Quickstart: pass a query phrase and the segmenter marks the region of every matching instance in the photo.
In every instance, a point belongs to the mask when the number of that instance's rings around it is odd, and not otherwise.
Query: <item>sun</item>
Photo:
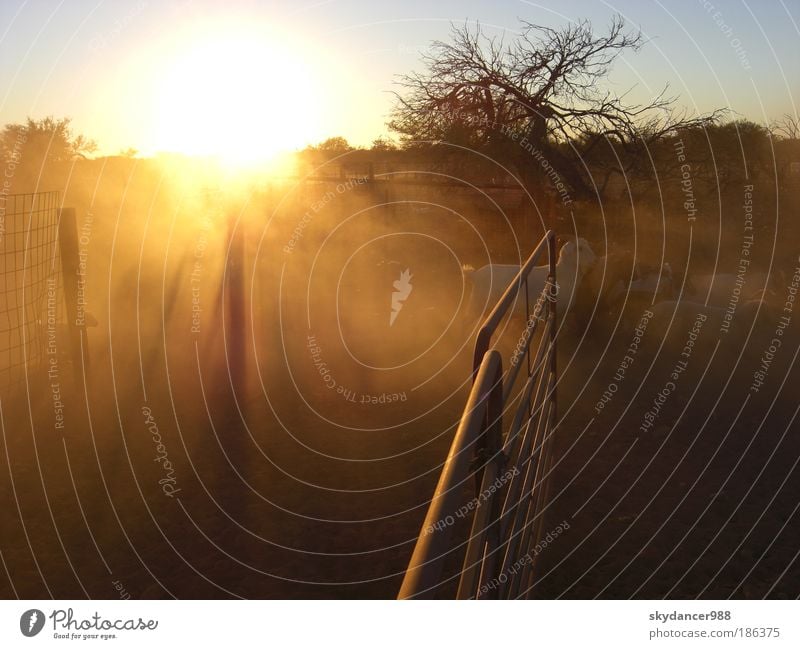
[[[313,71],[298,52],[268,35],[240,30],[223,36],[202,37],[183,47],[165,67],[161,75],[160,87],[156,89],[156,138],[162,150],[194,155],[218,157],[223,162],[235,164],[252,164],[270,161],[281,152],[298,148],[307,141],[305,134],[316,132],[322,105],[317,94]]]

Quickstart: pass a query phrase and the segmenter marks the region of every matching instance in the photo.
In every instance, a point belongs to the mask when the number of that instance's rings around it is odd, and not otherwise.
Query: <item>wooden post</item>
[[[245,302],[245,237],[244,220],[240,217],[237,224],[237,213],[229,212],[228,217],[228,239],[229,245],[224,276],[224,289],[223,317],[225,334],[223,340],[223,365],[219,382],[224,385],[226,397],[219,403],[223,409],[226,424],[223,430],[225,453],[235,472],[244,475],[249,474],[250,453],[250,442],[246,429],[247,408],[246,359],[245,355],[247,330]],[[232,518],[247,523],[248,513],[244,506],[245,502],[237,489],[231,489],[232,473],[226,470],[220,484],[223,494],[221,504]]]
[[[231,374],[233,384],[236,389],[243,389],[245,377],[246,321],[244,274],[244,256],[245,241],[243,220],[239,219],[238,228],[235,220],[232,216],[230,220],[231,238],[226,286],[227,300],[227,326],[228,336],[226,353]]]
[[[85,316],[85,299],[79,311],[79,257],[76,212],[74,208],[60,208],[59,213],[59,222],[58,231],[63,283],[64,298],[70,336],[70,350],[73,363],[73,370],[77,382],[81,383],[83,367],[89,368],[88,339],[86,335]]]
[[[557,233],[558,235],[558,215],[553,194],[545,190],[544,195],[544,205],[549,223],[545,226]]]

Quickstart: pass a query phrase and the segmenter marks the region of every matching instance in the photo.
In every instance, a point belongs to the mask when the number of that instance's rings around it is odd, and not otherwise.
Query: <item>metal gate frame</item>
[[[542,508],[547,499],[547,484],[551,466],[551,448],[557,421],[557,309],[556,234],[551,229],[543,237],[478,331],[473,358],[473,384],[397,598],[433,598],[452,577],[443,577],[445,564],[456,552],[464,554],[456,598],[462,599],[479,598],[512,598],[526,595],[533,581],[535,557],[530,554],[541,534]],[[520,338],[522,349],[504,373],[501,352],[491,347],[500,326],[523,292],[525,303],[525,325]],[[548,256],[548,279],[531,310],[528,288],[529,275],[547,250]],[[473,515],[469,537],[459,541],[453,538],[455,517],[465,510]],[[472,477],[478,490],[474,498],[464,503],[464,490]],[[511,425],[503,431],[503,415],[511,411]],[[530,348],[540,326],[542,330],[535,351]]]

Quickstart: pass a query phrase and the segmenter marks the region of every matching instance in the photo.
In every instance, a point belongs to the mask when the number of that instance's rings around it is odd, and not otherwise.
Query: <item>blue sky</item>
[[[635,86],[632,97],[647,99],[669,82],[670,90],[690,112],[703,112],[722,106],[761,124],[787,113],[797,114],[800,85],[800,1],[768,0],[759,3],[736,0],[649,0],[609,2],[581,0],[420,1],[388,2],[345,0],[270,2],[175,0],[104,0],[3,0],[0,4],[0,124],[49,114],[72,117],[77,130],[97,139],[105,153],[132,146],[151,153],[165,146],[158,138],[160,77],[185,48],[190,51],[205,34],[229,31],[235,40],[238,30],[256,26],[276,42],[269,59],[256,62],[246,72],[261,100],[291,103],[293,97],[308,97],[316,116],[291,125],[292,143],[297,147],[326,135],[342,134],[356,144],[366,144],[384,132],[394,76],[419,68],[419,56],[432,39],[446,39],[450,22],[480,21],[487,33],[514,35],[521,19],[552,26],[587,17],[601,30],[615,12],[624,16],[632,28],[640,28],[649,41],[641,51],[624,55],[608,82],[619,92]],[[271,86],[286,70],[296,70],[312,96]],[[203,81],[212,96],[219,87],[232,94],[219,75]]]

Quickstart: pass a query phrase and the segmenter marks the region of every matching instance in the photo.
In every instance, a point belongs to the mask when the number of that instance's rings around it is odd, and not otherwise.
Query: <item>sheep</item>
[[[655,300],[673,298],[673,286],[672,270],[669,263],[664,263],[661,268],[644,263],[635,261],[631,251],[612,252],[597,259],[584,276],[579,285],[575,300],[575,315],[580,329],[585,330],[593,318],[596,323],[607,324],[615,317],[615,311],[624,300],[629,308],[632,304],[638,312],[638,305],[650,305]]]
[[[584,275],[576,290],[573,310],[577,323],[581,330],[585,330],[592,317],[605,315],[608,310],[607,298],[611,288],[630,280],[633,263],[632,256],[627,252],[614,252],[602,257],[598,257]]]
[[[628,297],[647,297],[652,301],[660,299],[668,299],[673,297],[673,275],[671,266],[667,261],[659,268],[650,264],[640,262],[636,262],[625,271],[625,277],[619,277],[615,283],[609,283],[609,288],[605,295],[607,303],[613,304]]]
[[[638,262],[633,267],[633,272],[623,281],[619,280],[609,288],[604,297],[604,304],[610,311],[623,302],[637,310],[655,302],[674,298],[674,283],[671,265],[667,261],[659,268],[649,264]]]
[[[769,288],[771,284],[769,275],[759,271],[748,271],[740,276],[733,274],[713,274],[697,275],[688,277],[683,290],[683,297],[693,301],[707,303],[711,306],[723,307],[728,305],[732,299],[739,301],[746,301],[760,291]]]
[[[776,297],[770,291],[760,291],[751,296],[748,300],[738,305],[734,311],[687,300],[660,302],[643,311],[649,320],[646,337],[648,341],[647,346],[654,350],[663,340],[667,340],[663,350],[674,350],[677,344],[679,353],[692,331],[696,331],[692,347],[692,355],[708,356],[714,348],[718,339],[724,347],[717,355],[715,366],[725,366],[727,361],[735,360],[741,353],[743,365],[751,370],[774,334],[780,309],[776,304]],[[668,361],[673,362],[673,355],[667,353]],[[703,367],[702,363],[696,363],[697,367]]]
[[[520,271],[520,265],[490,264],[473,271],[465,271],[465,280],[471,282],[472,288],[466,312],[470,316],[477,316],[492,309]],[[560,314],[565,314],[574,296],[576,283],[595,262],[595,256],[587,241],[581,238],[576,241],[569,241],[562,246],[556,265],[556,275]],[[528,276],[528,305],[531,310],[544,289],[549,271],[548,264],[532,268]],[[515,302],[513,313],[525,317],[525,297],[521,294]]]
[[[679,324],[687,313],[702,313],[706,315],[709,322],[715,325],[718,333],[722,327],[727,331],[739,333],[743,328],[748,330],[757,313],[765,318],[770,322],[774,321],[777,315],[776,298],[773,292],[766,290],[762,290],[754,293],[746,300],[740,303],[732,310],[730,306],[720,307],[683,299],[678,301],[672,300],[660,302],[649,308],[654,318],[664,318],[671,319],[675,313],[675,322]],[[728,327],[723,326],[725,322],[731,323]]]
[[[725,308],[732,304],[742,304],[754,298],[759,301],[759,291],[770,287],[770,279],[764,272],[752,271],[740,277],[733,274],[711,274],[688,276],[681,288],[682,278],[674,278],[670,263],[664,263],[660,270],[637,262],[634,267],[631,281],[621,277],[611,285],[605,296],[604,305],[611,310],[623,300],[638,313],[648,305],[659,301],[676,299],[682,302],[695,303],[717,308]],[[630,268],[627,276],[631,277]]]

